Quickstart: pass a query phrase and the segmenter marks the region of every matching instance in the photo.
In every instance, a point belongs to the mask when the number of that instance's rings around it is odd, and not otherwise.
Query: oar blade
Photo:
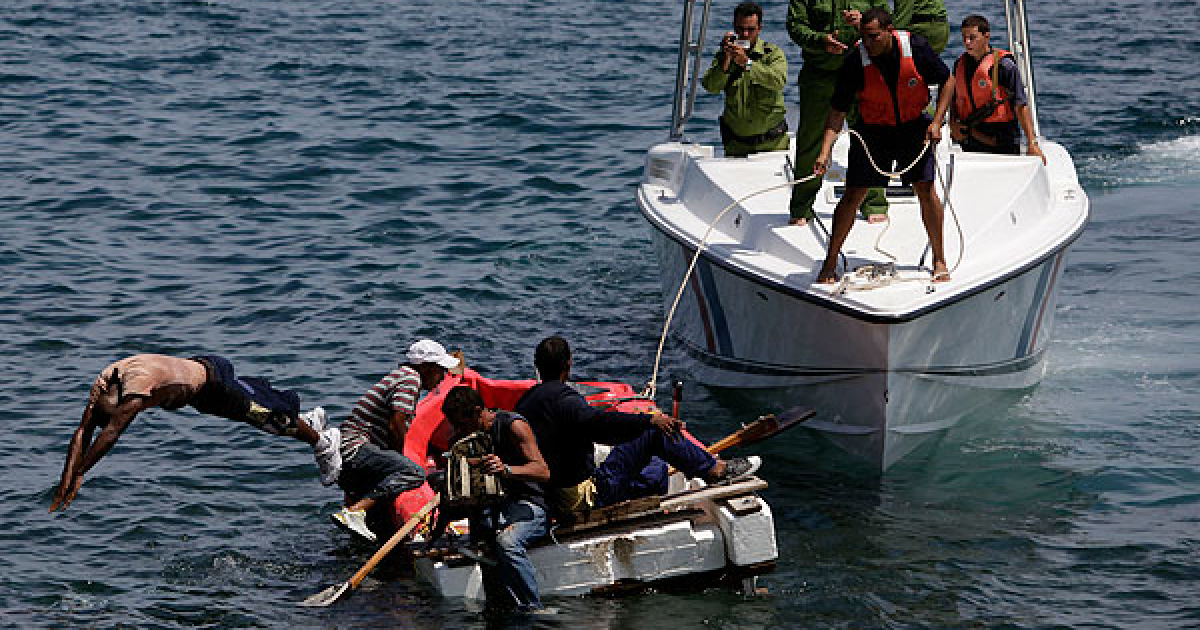
[[[310,596],[297,605],[308,607],[326,607],[331,605],[341,597],[351,586],[350,582],[346,581],[328,588],[320,592]]]
[[[814,410],[802,407],[794,407],[781,413],[775,417],[775,426],[771,434],[772,435],[779,433],[791,427],[806,421],[817,414]]]

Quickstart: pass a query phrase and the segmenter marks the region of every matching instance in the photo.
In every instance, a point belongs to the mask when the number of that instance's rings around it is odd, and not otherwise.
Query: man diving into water
[[[124,358],[106,367],[93,383],[81,422],[71,439],[61,479],[49,511],[64,509],[73,501],[83,482],[83,477],[112,447],[137,414],[154,406],[174,411],[188,404],[203,413],[245,422],[271,434],[294,437],[312,445],[323,483],[328,486],[337,480],[341,466],[339,428],[325,428],[325,412],[320,406],[301,416],[299,396],[291,390],[276,390],[263,378],[237,376],[229,360],[216,356],[201,356],[187,359],[153,354],[143,354]]]

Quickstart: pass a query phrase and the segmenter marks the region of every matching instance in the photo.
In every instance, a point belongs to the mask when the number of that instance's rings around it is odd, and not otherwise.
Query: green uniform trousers
[[[796,180],[812,174],[815,161],[821,150],[826,120],[836,81],[838,70],[813,70],[805,64],[798,75],[799,99],[797,126],[795,133],[796,151],[794,166]],[[822,183],[820,177],[792,187],[789,211],[792,218],[810,218],[814,216],[813,205]],[[882,188],[871,188],[861,208],[864,215],[887,213],[888,204]],[[856,107],[847,117],[851,122],[857,119]]]

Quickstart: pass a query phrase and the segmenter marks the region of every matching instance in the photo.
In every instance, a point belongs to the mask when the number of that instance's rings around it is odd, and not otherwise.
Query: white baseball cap
[[[435,363],[447,369],[455,367],[459,364],[459,359],[448,354],[443,346],[437,342],[426,338],[413,343],[409,348],[406,357],[408,362],[413,364],[428,363]]]

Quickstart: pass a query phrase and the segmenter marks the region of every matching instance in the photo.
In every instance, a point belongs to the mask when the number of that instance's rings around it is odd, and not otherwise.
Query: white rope
[[[952,276],[960,265],[964,257],[965,251],[965,236],[959,219],[950,198],[950,187],[952,183],[953,172],[952,171],[954,155],[951,152],[947,168],[949,177],[943,178],[942,174],[935,161],[935,172],[939,181],[942,183],[943,191],[943,202],[945,207],[949,208],[954,221],[959,238],[960,247],[955,264],[949,268],[948,273]]]
[[[903,169],[895,172],[885,172],[876,164],[865,140],[857,131],[852,128],[848,130],[851,135],[858,138],[871,165],[878,173],[890,179],[894,178],[898,178],[913,168],[920,161],[931,146],[930,140],[926,140],[923,145],[921,150],[913,161],[913,162]]]
[[[656,397],[657,376],[666,339],[676,310],[700,256],[707,245],[709,237],[716,225],[729,210],[747,200],[761,194],[782,188],[791,187],[811,180],[818,175],[814,173],[800,179],[770,186],[748,194],[728,204],[709,224],[683,277],[664,324],[656,354],[651,378],[642,396],[652,400]],[[858,138],[871,165],[878,173],[889,178],[897,178],[911,170],[924,156],[932,145],[927,139],[921,150],[911,164],[897,172],[884,172],[875,162],[867,144],[860,134],[852,129],[848,129],[849,133]],[[838,295],[843,294],[848,290],[865,290],[877,288],[898,282],[913,281],[922,281],[915,278],[880,281],[881,274],[874,274],[874,282],[879,283],[860,289],[847,286],[847,280],[851,274],[844,274],[841,283],[835,290]],[[880,240],[890,226],[890,217],[887,225],[876,241],[876,250],[895,261],[896,257],[878,247]],[[895,277],[894,263],[890,274]],[[961,262],[963,248],[961,246],[959,260]],[[959,226],[960,240],[962,237],[961,225]],[[955,220],[957,225],[957,214]]]
[[[708,239],[716,225],[729,210],[749,199],[763,193],[800,184],[811,180],[818,175],[814,173],[800,179],[770,186],[751,193],[733,201],[724,208],[710,223],[694,254],[687,270],[683,277],[666,319],[657,349],[652,375],[642,396],[654,400],[656,393],[657,375],[667,335],[678,305],[685,290],[700,256],[707,245]]]
[[[921,150],[913,161],[907,167],[895,172],[884,172],[876,163],[864,138],[855,129],[849,129],[849,133],[858,139],[871,165],[878,173],[891,179],[900,177],[916,166],[932,145],[927,139]],[[891,224],[890,215],[884,215],[886,219],[884,229],[878,234],[873,248],[894,262],[898,260],[896,256],[882,248],[880,244],[883,238],[890,229]]]

